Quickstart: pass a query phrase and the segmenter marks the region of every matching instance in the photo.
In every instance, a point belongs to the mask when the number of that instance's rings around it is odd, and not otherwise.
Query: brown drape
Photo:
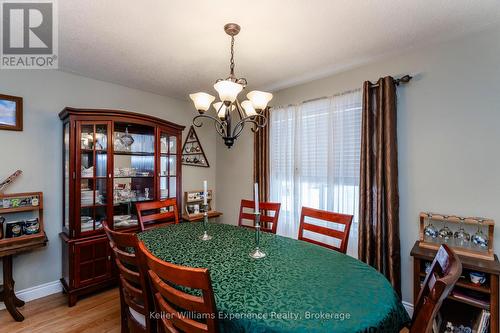
[[[267,118],[267,124],[264,128],[260,128],[254,135],[254,182],[259,183],[259,195],[260,201],[269,201],[269,141],[270,115],[269,108],[266,108],[262,114]]]
[[[376,88],[372,87],[370,82],[364,82],[363,91],[363,104],[360,173],[360,203],[358,253],[359,259],[372,266],[386,276],[401,297],[400,237],[399,239],[399,205],[398,182],[397,126],[396,115],[397,106],[396,99],[396,86],[392,77],[386,77],[378,80]]]

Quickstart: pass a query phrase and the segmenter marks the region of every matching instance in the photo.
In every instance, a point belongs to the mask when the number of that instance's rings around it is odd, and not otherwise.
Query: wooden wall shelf
[[[15,199],[27,199],[36,198],[38,204],[34,205],[29,205],[3,208],[3,205],[0,209],[0,216],[7,214],[12,214],[26,212],[32,212],[36,213],[38,220],[40,231],[38,234],[24,235],[17,237],[0,239],[0,253],[16,253],[17,249],[21,249],[27,246],[35,246],[39,244],[43,245],[48,241],[44,230],[43,207],[43,192],[26,192],[24,193],[0,194],[0,202],[6,199],[10,200]]]
[[[3,262],[3,285],[0,285],[0,301],[3,301],[8,311],[16,321],[23,321],[24,317],[17,308],[23,306],[24,302],[15,296],[13,273],[13,255],[15,255],[42,247],[46,245],[48,240],[44,230],[43,217],[43,192],[30,192],[27,193],[0,194],[0,201],[2,205],[0,209],[0,215],[13,214],[32,211],[37,215],[39,227],[39,232],[35,234],[0,239],[0,256]],[[11,207],[12,200],[19,199],[23,201],[27,199],[32,201],[29,205],[25,203],[23,207],[20,202],[16,202],[16,207]],[[3,204],[5,198],[9,204],[5,209]]]

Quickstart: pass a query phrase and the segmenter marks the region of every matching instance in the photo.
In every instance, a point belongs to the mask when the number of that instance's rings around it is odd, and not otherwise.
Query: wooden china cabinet
[[[124,111],[65,108],[59,115],[63,123],[63,230],[60,234],[63,241],[62,258],[63,276],[61,280],[64,290],[68,295],[68,306],[73,306],[79,296],[116,283],[117,274],[111,259],[111,251],[101,223],[105,220],[112,229],[130,232],[138,232],[138,227],[135,206],[136,202],[176,197],[181,213],[181,137],[184,127],[155,117]]]

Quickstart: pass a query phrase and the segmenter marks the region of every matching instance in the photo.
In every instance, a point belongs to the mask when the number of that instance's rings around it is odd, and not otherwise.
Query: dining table
[[[213,238],[206,242],[199,238],[203,233],[203,223],[179,223],[144,231],[137,235],[153,255],[165,261],[179,265],[209,269],[217,308],[217,316],[220,332],[324,332],[345,333],[368,332],[399,332],[402,327],[409,322],[409,317],[398,296],[386,278],[372,267],[350,256],[313,244],[269,233],[261,232],[260,247],[267,255],[261,259],[253,259],[248,255],[255,248],[255,230],[226,224],[209,223],[208,232]]]

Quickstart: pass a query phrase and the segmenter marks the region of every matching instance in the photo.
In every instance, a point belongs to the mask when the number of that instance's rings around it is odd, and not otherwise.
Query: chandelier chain
[[[230,73],[234,78],[234,69],[235,65],[234,60],[234,36],[231,36],[231,51],[230,68]]]

